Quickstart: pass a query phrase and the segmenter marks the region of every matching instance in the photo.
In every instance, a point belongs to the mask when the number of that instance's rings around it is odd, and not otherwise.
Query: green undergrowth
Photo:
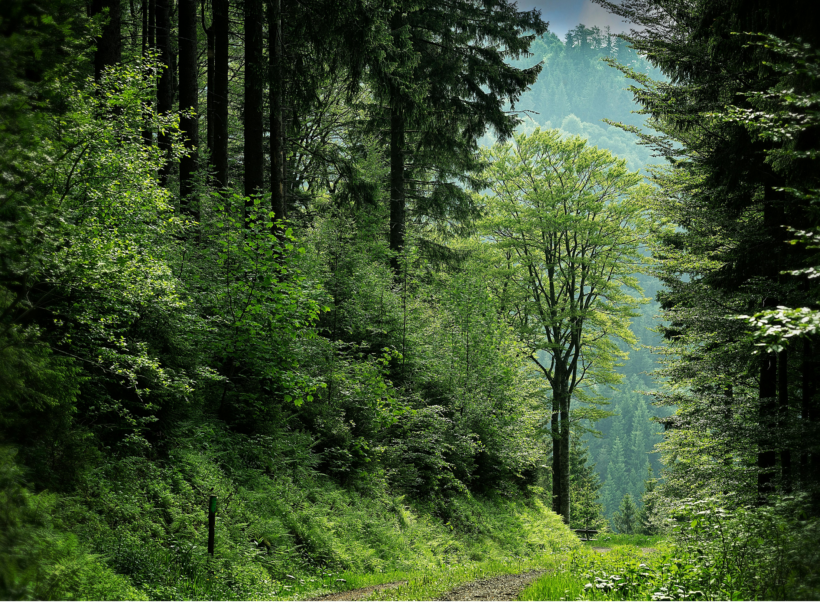
[[[67,568],[74,590],[54,594],[77,599],[234,600],[307,599],[331,592],[408,579],[411,584],[395,593],[402,598],[425,598],[476,578],[548,566],[565,551],[578,547],[578,540],[545,505],[537,488],[511,496],[475,497],[464,491],[432,500],[413,500],[391,489],[386,478],[377,471],[361,474],[342,486],[318,472],[309,435],[288,431],[262,438],[242,437],[208,424],[187,426],[176,438],[175,445],[161,458],[130,457],[110,458],[84,477],[72,495],[49,501],[55,528],[74,541],[86,564]],[[207,501],[213,493],[219,500],[213,559],[207,553]],[[101,575],[110,587],[103,598],[95,581]]]
[[[645,600],[645,593],[639,588],[642,574],[651,566],[658,566],[669,553],[669,543],[661,537],[652,537],[629,535],[612,535],[611,541],[606,543],[590,542],[569,552],[559,563],[555,572],[551,572],[540,578],[520,593],[519,600],[525,601],[540,600],[560,601],[583,600]],[[593,550],[593,546],[611,548],[604,552]]]
[[[604,533],[598,535],[595,540],[587,541],[583,542],[584,545],[590,547],[612,547],[618,545],[623,545],[641,547],[653,547],[668,540],[668,536],[660,535],[616,534],[611,533]]]

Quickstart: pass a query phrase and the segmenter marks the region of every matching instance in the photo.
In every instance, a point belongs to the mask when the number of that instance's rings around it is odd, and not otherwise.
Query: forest
[[[820,598],[820,257],[820,57],[816,11],[804,0],[594,0],[633,28],[624,35],[579,23],[561,39],[549,30],[550,11],[522,10],[514,0],[4,0],[0,5],[0,554],[0,598],[18,600],[297,600],[393,584],[370,598],[436,599],[464,584],[505,575],[549,575],[518,595],[521,600],[815,600]],[[576,535],[590,528],[615,551],[596,553]]]

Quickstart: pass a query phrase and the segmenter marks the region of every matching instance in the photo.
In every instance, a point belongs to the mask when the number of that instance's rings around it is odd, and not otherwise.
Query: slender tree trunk
[[[406,129],[405,116],[400,105],[401,100],[398,95],[398,91],[392,91],[390,101],[390,218],[389,247],[392,253],[391,266],[395,275],[399,275],[401,267],[401,254],[403,250],[405,241],[406,200],[405,181],[405,159]],[[403,19],[400,10],[392,14],[390,26],[392,31],[397,31],[402,27]]]
[[[760,372],[759,397],[760,407],[759,411],[760,427],[764,430],[766,435],[760,438],[757,462],[758,470],[758,496],[761,503],[765,502],[774,490],[774,477],[776,461],[775,443],[773,442],[775,425],[773,408],[776,403],[777,385],[777,358],[775,354],[767,354],[762,357]]]
[[[818,422],[817,389],[817,374],[818,364],[816,358],[817,340],[816,336],[805,336],[801,362],[802,384],[801,415],[801,439],[804,444],[800,456],[800,471],[802,490],[810,490],[813,486],[815,490],[820,482],[820,457],[818,457],[818,443],[819,437]],[[815,491],[815,497],[819,494]]]
[[[553,392],[551,422],[551,434],[553,458],[552,459],[552,509],[555,513],[560,514],[563,486],[563,478],[561,458],[563,451],[560,440],[561,434],[560,421],[561,399],[561,393],[554,389]]]
[[[153,51],[155,47],[155,0],[143,0],[142,9],[143,28],[142,35],[142,54],[143,58],[147,58],[149,51]],[[153,144],[153,129],[146,127],[142,134],[144,145],[149,146]],[[146,120],[150,119],[150,112],[153,102],[149,100],[145,104],[146,108],[145,117]]]
[[[244,192],[247,197],[262,193],[264,186],[264,156],[263,141],[264,135],[263,112],[263,86],[265,71],[263,63],[263,0],[245,0],[244,10],[245,28],[244,137]]]
[[[188,154],[180,160],[180,194],[183,211],[198,221],[199,217],[193,197],[194,176],[198,166],[196,148],[198,144],[198,106],[199,88],[198,83],[197,0],[179,0],[179,79],[180,83],[179,98],[180,111],[190,110],[193,114],[189,117],[182,117],[180,124]]]
[[[792,475],[791,448],[789,405],[788,382],[788,351],[784,349],[778,353],[778,414],[779,414],[777,439],[781,442],[780,462],[783,482],[783,487],[786,492],[790,492],[792,487]]]
[[[209,27],[206,26],[206,6],[207,0],[202,0],[202,27],[206,34],[207,44],[207,58],[206,79],[207,83],[206,104],[206,144],[209,152],[210,162],[213,166],[214,139],[213,135],[214,131],[214,105],[213,100],[214,96],[213,92],[215,83],[215,55],[214,32],[213,24]]]
[[[561,452],[560,462],[561,482],[562,487],[560,492],[559,503],[560,514],[567,525],[569,525],[571,517],[570,508],[570,397],[567,391],[561,401],[561,438],[560,442]]]
[[[401,110],[394,105],[391,109],[390,173],[390,232],[389,247],[393,255],[391,259],[391,265],[395,275],[399,275],[401,268],[401,254],[403,250],[405,241],[405,211],[406,205],[404,152],[405,146],[405,121]]]
[[[284,156],[284,131],[282,111],[282,103],[284,86],[283,75],[283,48],[281,15],[282,11],[281,0],[269,0],[268,7],[269,41],[270,147],[271,164],[270,171],[271,205],[276,220],[284,220],[286,215]]]
[[[228,125],[229,105],[228,101],[229,89],[229,0],[213,0],[214,60],[214,92],[213,99],[214,107],[213,116],[214,126],[212,158],[215,170],[215,183],[220,189],[228,186]]]
[[[172,61],[170,44],[171,20],[170,0],[156,0],[156,38],[160,61],[163,67],[157,90],[157,112],[161,115],[166,115],[173,111],[173,84]],[[160,170],[160,182],[166,187],[171,167],[170,160],[171,140],[169,135],[159,132],[158,143],[166,158],[165,162]]]
[[[107,67],[121,62],[122,58],[121,27],[121,0],[93,0],[91,7],[91,16],[103,13],[108,8],[107,20],[102,30],[101,36],[97,40],[97,47],[94,57],[94,66],[95,80],[99,81],[103,70]]]

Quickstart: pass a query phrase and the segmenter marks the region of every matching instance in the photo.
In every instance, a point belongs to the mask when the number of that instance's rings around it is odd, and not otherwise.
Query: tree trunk
[[[284,131],[282,115],[282,102],[284,86],[283,77],[283,54],[281,12],[281,0],[270,0],[268,4],[269,44],[270,143],[270,154],[271,158],[270,173],[271,203],[276,220],[283,220],[286,216],[286,210],[284,173]]]
[[[214,125],[212,158],[215,170],[215,182],[218,188],[225,188],[228,184],[228,123],[229,105],[228,101],[229,89],[229,0],[213,0],[214,60],[214,72],[213,119]]]
[[[551,422],[551,435],[553,456],[552,463],[552,510],[559,515],[561,514],[561,502],[563,499],[562,495],[564,487],[562,467],[562,460],[563,448],[560,441],[561,435],[560,417],[561,405],[561,394],[558,390],[553,390]]]
[[[163,66],[157,90],[157,111],[159,115],[166,115],[173,111],[173,86],[172,61],[170,43],[171,19],[170,0],[156,0],[156,32],[157,48],[159,52],[159,59]],[[171,167],[169,159],[170,158],[171,140],[169,135],[160,132],[158,139],[159,146],[165,155],[165,162],[160,170],[160,179],[162,186],[166,186]]]
[[[774,419],[773,407],[776,403],[777,385],[777,359],[775,354],[767,354],[762,357],[760,373],[759,394],[759,422],[766,435],[761,437],[758,447],[757,465],[758,469],[758,496],[761,503],[765,503],[774,488],[774,478],[776,459],[775,444],[772,440],[774,436]]]
[[[245,0],[244,10],[245,30],[244,133],[244,192],[247,197],[262,193],[264,187],[263,112],[263,83],[265,79],[263,63],[263,19],[262,0]],[[249,205],[253,205],[252,200]]]
[[[197,0],[179,0],[179,100],[180,110],[189,110],[193,112],[192,117],[182,117],[180,124],[188,154],[180,160],[180,197],[183,211],[198,221],[199,217],[192,195],[194,177],[198,163],[196,148],[198,144],[198,101],[199,89],[198,85],[197,12]]]
[[[206,100],[206,143],[209,154],[211,167],[213,165],[214,137],[213,139],[214,125],[214,117],[213,92],[215,80],[214,71],[215,60],[214,31],[213,25],[206,27],[206,4],[207,0],[202,0],[202,27],[206,34],[207,46],[207,57],[206,80],[207,85]]]
[[[94,57],[94,66],[95,80],[99,81],[103,70],[107,67],[121,62],[122,56],[121,29],[121,0],[92,0],[91,16],[103,13],[106,8],[108,9],[107,19],[100,36],[97,40],[97,47]]]
[[[389,247],[392,253],[391,264],[394,274],[399,275],[401,270],[401,254],[404,247],[406,198],[405,189],[405,167],[404,163],[405,129],[404,117],[400,109],[394,104],[391,108],[390,174],[390,232]]]
[[[789,406],[788,383],[788,352],[784,349],[778,353],[778,429],[777,438],[781,443],[780,461],[784,492],[790,492],[792,487],[791,460],[791,446]]]
[[[560,467],[562,488],[561,489],[559,499],[559,512],[566,524],[570,526],[570,521],[571,517],[570,512],[570,397],[568,393],[565,393],[561,402],[561,416],[560,420],[561,428],[561,439],[559,443],[561,448]]]
[[[142,55],[145,59],[149,52],[154,50],[156,45],[155,33],[156,9],[156,0],[143,0],[142,10],[143,8]],[[146,127],[142,134],[144,144],[147,146],[153,145],[153,129]],[[150,117],[150,112],[153,102],[149,100],[145,102],[146,109],[145,116],[146,122]]]
[[[392,253],[391,266],[395,275],[399,275],[401,267],[401,254],[404,247],[406,211],[405,174],[405,133],[406,126],[404,113],[400,105],[401,101],[397,91],[392,90],[390,101],[390,220],[389,247]],[[397,31],[402,27],[403,21],[401,12],[397,11],[392,14],[390,26],[393,31]]]
[[[806,444],[802,449],[800,456],[800,473],[802,489],[810,490],[812,486],[816,489],[820,479],[820,458],[818,458],[818,433],[817,425],[818,417],[816,396],[817,396],[816,336],[805,336],[801,362],[802,384],[801,415],[801,440]]]

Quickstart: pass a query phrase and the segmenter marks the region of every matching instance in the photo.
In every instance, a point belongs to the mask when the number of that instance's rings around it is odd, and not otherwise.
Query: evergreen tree
[[[631,494],[627,493],[623,497],[617,512],[614,513],[612,519],[612,526],[619,534],[633,534],[637,533],[640,526],[638,519],[638,510],[634,502]]]
[[[626,471],[624,459],[624,451],[622,443],[619,437],[616,437],[610,455],[610,460],[607,469],[607,473],[602,492],[602,500],[607,515],[612,516],[626,492]]]
[[[771,159],[793,144],[803,148],[816,147],[817,129],[808,128],[794,137],[753,138],[743,125],[719,117],[730,102],[742,110],[758,111],[766,105],[754,93],[794,84],[799,92],[815,84],[761,66],[778,60],[771,45],[751,44],[740,32],[761,32],[797,38],[814,46],[820,40],[814,23],[802,17],[811,11],[810,2],[761,0],[751,7],[733,0],[666,3],[654,0],[630,0],[617,4],[599,0],[600,4],[644,27],[627,37],[633,47],[662,69],[672,83],[653,82],[643,74],[624,68],[642,87],[634,89],[659,134],[643,139],[673,163],[668,172],[658,172],[656,182],[666,192],[657,199],[662,211],[678,228],[667,233],[655,255],[664,260],[660,272],[666,290],[659,296],[670,324],[663,333],[682,355],[667,366],[672,386],[657,397],[679,408],[664,445],[675,465],[663,487],[671,494],[690,497],[693,482],[707,493],[725,492],[730,483],[737,500],[766,502],[772,494],[793,489],[792,457],[802,444],[793,435],[802,431],[794,422],[797,365],[788,355],[767,351],[760,354],[748,340],[749,327],[731,317],[791,303],[806,304],[806,287],[787,281],[782,272],[808,267],[807,250],[786,244],[790,236],[783,228],[787,216],[805,227],[816,222],[805,197],[790,191],[815,186],[817,170],[813,154]],[[678,11],[687,14],[685,19],[657,18]]]

